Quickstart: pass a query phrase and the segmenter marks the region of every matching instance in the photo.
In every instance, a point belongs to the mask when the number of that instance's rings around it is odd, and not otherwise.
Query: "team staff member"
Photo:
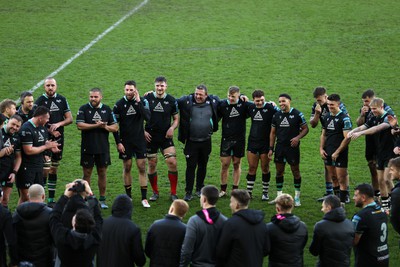
[[[153,93],[148,93],[145,97],[149,104],[149,108],[151,113],[151,119],[146,123],[145,130],[145,136],[147,143],[148,171],[148,176],[153,190],[153,194],[150,198],[151,201],[156,201],[159,197],[159,191],[157,182],[158,176],[156,168],[157,166],[157,152],[161,150],[168,168],[168,176],[170,183],[170,188],[171,200],[177,199],[176,190],[178,177],[176,155],[176,150],[173,141],[173,135],[174,131],[178,126],[179,120],[178,107],[175,98],[168,94],[166,92],[168,86],[166,78],[162,76],[155,78],[155,89]]]
[[[196,177],[196,195],[200,198],[200,192],[203,187],[207,169],[207,165],[212,148],[211,141],[212,133],[218,130],[218,117],[217,112],[219,101],[218,96],[208,95],[208,88],[204,85],[198,85],[193,94],[181,97],[178,101],[180,116],[179,132],[178,139],[185,145],[184,150],[186,161],[186,184],[185,189],[186,193],[184,198],[185,202],[193,199],[192,193]]]
[[[233,166],[233,183],[232,190],[237,189],[239,184],[241,172],[241,159],[244,155],[245,147],[246,121],[248,114],[247,112],[248,108],[251,104],[250,102],[245,102],[240,99],[240,89],[236,86],[231,86],[228,91],[228,99],[221,101],[218,108],[218,115],[222,120],[222,133],[220,150],[221,172],[221,188],[219,196],[222,197],[226,196],[227,184],[230,163],[232,162]]]
[[[368,184],[360,184],[355,188],[354,197],[355,206],[361,208],[359,212],[353,216],[352,220],[355,230],[354,246],[355,256],[355,267],[374,266],[389,266],[389,250],[387,240],[388,233],[387,216],[380,206],[375,203],[374,198],[374,192],[372,186]]]
[[[270,134],[270,149],[268,154],[271,159],[274,152],[275,138],[276,140],[275,156],[274,160],[276,167],[277,196],[281,195],[283,186],[285,165],[286,161],[290,165],[294,180],[295,193],[294,204],[296,206],[301,206],[300,198],[301,176],[299,167],[300,159],[300,139],[307,135],[309,130],[305,119],[303,113],[291,107],[291,97],[287,94],[281,94],[279,97],[279,105],[281,110],[273,115],[272,126]],[[271,204],[275,204],[274,200],[268,203]]]
[[[147,100],[140,97],[135,81],[132,80],[125,82],[124,88],[125,96],[114,104],[113,112],[119,124],[119,133],[118,131],[114,133],[114,138],[117,145],[117,149],[119,153],[119,158],[123,160],[123,175],[126,194],[131,198],[132,178],[131,172],[132,164],[132,157],[136,157],[136,163],[139,174],[139,181],[141,189],[142,201],[143,206],[147,207],[147,188],[146,165],[146,141],[144,135],[144,128],[143,124],[144,120],[148,121],[150,118],[150,112]]]
[[[24,124],[28,119],[32,118],[34,110],[36,107],[36,105],[34,103],[34,98],[32,93],[28,91],[22,92],[20,98],[21,106],[18,108],[17,113],[22,119]]]
[[[18,115],[15,114],[10,118],[5,126],[1,128],[2,135],[3,141],[3,145],[0,149],[2,150],[5,149],[9,151],[3,156],[0,155],[0,184],[3,189],[3,199],[1,204],[8,209],[8,203],[11,193],[13,185],[15,181],[15,177],[20,167],[21,163],[21,145],[20,138],[18,133],[22,124],[22,118]]]
[[[43,185],[43,158],[45,150],[50,150],[54,153],[59,153],[60,151],[58,148],[59,144],[55,141],[48,140],[48,134],[47,129],[45,126],[49,120],[50,116],[50,110],[44,106],[36,107],[33,117],[23,124],[19,133],[22,146],[22,162],[16,177],[16,184],[20,194],[19,204],[28,200],[28,190],[31,185],[36,183]]]
[[[50,111],[50,117],[48,125],[49,139],[58,143],[60,151],[59,153],[52,153],[50,158],[45,155],[44,173],[43,171],[45,185],[48,175],[48,202],[50,206],[54,206],[55,202],[54,199],[57,180],[57,170],[61,160],[64,143],[64,127],[72,123],[73,119],[67,99],[63,96],[57,93],[57,81],[52,77],[46,77],[44,84],[45,93],[38,98],[35,103],[38,106],[46,106]]]
[[[259,162],[261,162],[262,182],[263,193],[262,196],[262,200],[266,201],[270,199],[268,193],[271,174],[270,173],[270,160],[268,156],[269,146],[270,141],[269,138],[271,129],[272,117],[280,109],[270,103],[265,102],[264,92],[261,90],[255,90],[252,94],[253,102],[248,109],[248,113],[251,119],[251,126],[248,139],[247,152],[247,157],[249,168],[247,176],[247,190],[251,197],[256,178],[256,174]]]
[[[96,166],[98,177],[98,184],[100,196],[99,200],[100,202],[101,208],[105,209],[109,208],[106,204],[106,184],[107,186],[106,176],[107,168],[111,163],[109,147],[109,132],[114,132],[118,131],[118,125],[114,115],[110,107],[102,103],[101,101],[103,97],[101,89],[97,88],[91,88],[89,94],[89,102],[79,108],[76,121],[77,127],[81,132],[81,161],[80,163],[83,169],[83,179],[87,181],[90,184],[93,167]]]
[[[349,203],[350,201],[348,189],[349,182],[348,169],[348,145],[351,141],[346,137],[352,127],[351,121],[347,114],[346,114],[340,110],[340,96],[337,94],[331,94],[328,98],[328,106],[330,113],[325,116],[323,122],[323,127],[320,139],[320,154],[325,163],[325,166],[328,172],[329,177],[337,176],[340,187],[340,192],[339,194],[341,203]]]

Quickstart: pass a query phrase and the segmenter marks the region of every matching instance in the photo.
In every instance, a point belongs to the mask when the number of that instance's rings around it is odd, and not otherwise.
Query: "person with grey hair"
[[[54,246],[49,224],[51,210],[45,203],[45,191],[42,185],[38,184],[33,184],[28,190],[28,195],[29,201],[25,202],[18,206],[13,216],[13,223],[17,238],[18,261],[28,261],[32,263],[36,266],[53,266],[54,250]]]
[[[270,246],[266,225],[264,222],[264,213],[259,210],[253,210],[248,208],[250,200],[250,196],[247,190],[238,189],[231,192],[230,206],[232,213],[232,217],[227,220],[223,225],[217,246],[216,256],[217,258],[217,266],[252,266],[254,267],[263,265],[263,258],[269,254]]]
[[[213,185],[203,186],[201,190],[200,203],[202,209],[190,218],[187,224],[187,228],[181,251],[180,267],[192,266],[211,267],[216,265],[216,248],[219,235],[223,224],[226,220],[226,217],[219,212],[216,207],[216,204],[219,198],[219,190]]]
[[[319,261],[317,266],[350,266],[350,260],[351,252],[354,236],[354,230],[352,222],[346,218],[346,214],[340,203],[340,199],[334,195],[327,195],[323,201],[321,210],[324,214],[323,219],[315,224],[314,229],[314,235],[309,250],[312,255],[319,256]]]
[[[145,263],[146,259],[143,248],[140,229],[138,227],[131,219],[133,208],[131,199],[126,195],[120,195],[116,197],[112,206],[112,215],[104,220],[102,230],[102,241],[97,253],[97,267],[118,266],[135,266],[135,264],[142,267]]]

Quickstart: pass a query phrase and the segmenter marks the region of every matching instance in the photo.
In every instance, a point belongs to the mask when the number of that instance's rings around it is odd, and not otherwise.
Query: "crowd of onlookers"
[[[309,130],[304,114],[291,106],[291,96],[285,93],[279,95],[278,103],[266,101],[263,90],[254,90],[250,99],[236,86],[229,87],[226,100],[210,93],[205,85],[196,86],[194,93],[177,98],[167,94],[167,79],[161,76],[154,80],[154,90],[140,95],[135,81],[131,80],[124,83],[124,96],[111,108],[102,102],[103,94],[100,88],[89,89],[89,101],[78,109],[75,123],[81,134],[81,161],[83,178],[67,185],[63,195],[56,203],[55,192],[64,146],[64,128],[74,121],[67,99],[57,92],[57,81],[51,76],[44,80],[44,93],[35,102],[31,92],[22,92],[19,107],[13,100],[4,99],[0,106],[0,154],[0,175],[1,195],[0,226],[4,234],[0,236],[1,264],[5,265],[7,243],[12,266],[22,261],[32,262],[37,266],[93,266],[95,257],[98,266],[122,266],[143,265],[148,255],[151,266],[261,266],[264,256],[269,255],[269,266],[303,266],[303,249],[307,242],[307,227],[292,213],[293,207],[301,206],[300,140],[308,134]],[[353,127],[345,105],[338,94],[328,95],[324,87],[316,87],[313,93],[315,99],[309,123],[313,129],[321,122],[322,128],[319,151],[325,167],[325,194],[320,198],[324,219],[315,225],[310,252],[319,258],[320,266],[349,266],[351,249],[355,250],[356,266],[387,266],[389,261],[388,234],[388,214],[396,232],[400,224],[400,189],[392,183],[400,177],[400,150],[399,125],[391,107],[369,89],[362,94],[363,103],[356,121],[357,127]],[[171,205],[168,215],[150,226],[143,250],[140,231],[131,220],[132,208],[132,178],[131,171],[134,159],[138,170],[142,205],[146,208],[159,198],[157,167],[159,150],[161,151],[168,169]],[[344,205],[350,202],[348,163],[348,148],[350,141],[365,135],[365,155],[371,175],[371,185],[363,184],[356,187],[353,198],[356,206],[362,208],[350,221],[346,219]],[[123,167],[125,194],[117,197],[112,206],[112,215],[103,221],[100,209],[106,209],[107,168],[111,163],[108,134],[112,132]],[[222,131],[220,145],[220,188],[204,185],[211,148],[211,137],[221,124]],[[264,214],[260,211],[248,209],[253,194],[258,166],[262,175],[262,200],[276,207],[277,213],[268,224],[264,224]],[[173,137],[178,128],[178,140],[183,143],[186,163],[184,196],[182,201],[177,196],[178,178],[176,152]],[[284,175],[287,163],[293,176],[294,197],[283,193]],[[182,221],[194,196],[199,197],[202,209],[189,219],[186,226]],[[228,219],[216,209],[217,199],[229,196],[232,217]],[[246,154],[249,167],[246,177],[246,190],[238,189],[241,173],[241,160]],[[269,190],[271,177],[270,166],[271,160],[275,165],[277,198],[269,200]],[[17,208],[13,216],[7,208],[14,183],[17,187],[19,198]],[[98,199],[94,197],[90,188],[92,171],[96,166],[99,191]],[[228,173],[232,164],[232,193],[228,194]],[[246,119],[251,120],[246,149]],[[147,182],[151,184],[152,194],[147,197]],[[47,200],[43,189],[48,188]]]

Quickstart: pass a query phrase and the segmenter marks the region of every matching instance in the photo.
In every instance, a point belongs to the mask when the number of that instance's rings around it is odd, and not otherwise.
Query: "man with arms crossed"
[[[110,107],[102,103],[102,91],[98,88],[91,88],[89,96],[89,102],[79,108],[76,121],[77,127],[81,132],[81,161],[80,163],[83,169],[83,179],[87,181],[90,184],[93,167],[96,166],[98,177],[98,184],[100,196],[99,200],[102,209],[107,209],[108,207],[105,202],[106,200],[106,184],[107,186],[106,176],[107,168],[111,163],[109,148],[109,139],[108,141],[109,132],[114,132],[118,131],[118,125],[114,115]]]
[[[177,168],[176,153],[175,147],[173,141],[173,135],[174,131],[178,126],[179,120],[178,107],[175,98],[166,93],[167,87],[167,81],[165,77],[161,76],[155,79],[155,88],[154,92],[148,94],[144,97],[148,101],[151,114],[151,119],[146,123],[145,130],[145,136],[147,143],[148,171],[148,176],[153,190],[153,194],[150,198],[150,201],[156,201],[159,197],[158,181],[157,166],[157,156],[158,150],[161,150],[168,168],[168,176],[170,183],[170,194],[171,200],[178,199],[176,192],[178,176]],[[173,121],[171,125],[171,117]]]
[[[145,99],[140,97],[139,93],[136,87],[136,82],[132,80],[125,82],[124,88],[125,96],[114,105],[113,112],[119,124],[119,133],[118,131],[114,133],[114,137],[119,154],[119,158],[123,160],[123,177],[126,194],[131,198],[132,178],[131,172],[132,164],[132,157],[136,157],[136,163],[139,174],[139,181],[141,189],[142,205],[148,207],[147,196],[146,158],[146,141],[144,135],[144,129],[143,124],[144,120],[148,121],[150,118],[150,113],[148,103]]]

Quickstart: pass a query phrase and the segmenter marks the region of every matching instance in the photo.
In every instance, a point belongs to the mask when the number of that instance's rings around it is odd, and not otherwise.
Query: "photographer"
[[[71,221],[72,229],[65,227],[62,222],[62,213],[68,201],[80,197],[93,195],[89,185],[86,181],[80,180],[75,182],[67,184],[64,194],[60,198],[51,212],[50,223],[51,232],[58,251],[58,257],[61,262],[61,266],[92,266],[94,257],[101,240],[102,219],[99,206],[95,205],[93,208],[93,216],[87,208],[78,209]],[[83,187],[85,191],[81,191]]]

